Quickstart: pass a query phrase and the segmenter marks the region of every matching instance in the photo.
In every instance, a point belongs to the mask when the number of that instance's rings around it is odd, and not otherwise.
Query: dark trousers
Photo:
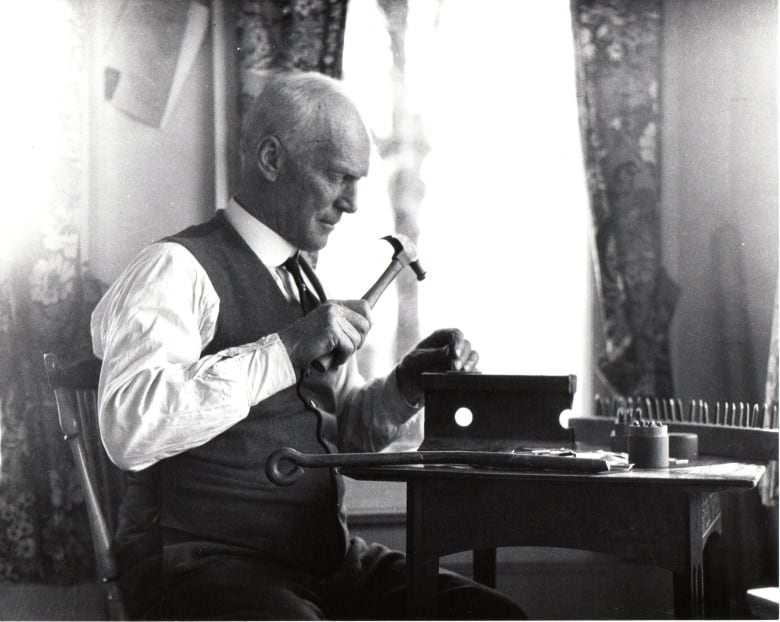
[[[166,548],[162,570],[164,591],[161,601],[146,614],[148,619],[177,620],[237,620],[408,619],[406,608],[406,578],[405,555],[378,544],[367,545],[361,538],[353,538],[343,564],[334,574],[325,577],[254,556],[241,549],[208,543],[185,543]],[[448,571],[440,571],[438,610],[441,619],[521,619],[526,617],[516,604],[502,594]]]

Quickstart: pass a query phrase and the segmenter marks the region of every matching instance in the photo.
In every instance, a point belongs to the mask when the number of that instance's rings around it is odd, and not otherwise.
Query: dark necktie
[[[297,254],[291,257],[283,264],[286,270],[290,273],[297,288],[300,302],[304,316],[318,306],[320,302],[316,295],[310,290],[303,279],[299,257]]]

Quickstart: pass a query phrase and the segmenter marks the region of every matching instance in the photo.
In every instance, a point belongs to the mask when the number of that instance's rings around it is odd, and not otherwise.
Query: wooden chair
[[[97,389],[101,362],[97,359],[87,360],[65,368],[54,353],[45,353],[44,360],[48,381],[55,395],[60,427],[71,449],[84,495],[94,549],[97,577],[103,593],[108,618],[112,620],[124,620],[128,619],[118,580],[119,569],[112,543],[112,536],[116,527],[119,507],[124,487],[124,477],[122,472],[110,462],[102,446],[98,429],[97,410]]]

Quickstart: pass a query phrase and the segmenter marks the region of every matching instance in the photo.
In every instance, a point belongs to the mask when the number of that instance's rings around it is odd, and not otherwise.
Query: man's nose
[[[354,213],[357,209],[357,191],[355,182],[346,183],[341,194],[338,198],[335,204],[340,211],[347,213]]]

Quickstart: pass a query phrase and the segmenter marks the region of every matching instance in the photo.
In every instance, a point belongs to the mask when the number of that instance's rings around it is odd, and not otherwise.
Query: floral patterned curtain
[[[258,73],[268,69],[297,69],[317,71],[336,78],[341,78],[343,41],[347,7],[347,0],[242,0],[235,14],[238,32],[240,98],[239,107],[242,116],[247,104],[258,92]]]
[[[80,487],[70,453],[59,429],[53,395],[47,383],[42,360],[43,353],[51,350],[72,361],[90,355],[89,316],[100,295],[100,285],[90,277],[80,256],[79,225],[86,202],[86,145],[87,135],[86,48],[84,2],[61,0],[46,8],[61,19],[61,39],[39,42],[50,56],[65,60],[67,71],[45,71],[50,118],[36,120],[47,127],[47,144],[26,144],[22,146],[41,159],[37,188],[25,188],[30,203],[14,206],[13,210],[25,210],[24,226],[10,233],[15,249],[0,260],[0,580],[67,582],[90,575],[93,562],[90,538]],[[7,96],[29,98],[23,89]]]
[[[679,290],[660,264],[660,235],[659,212],[660,176],[658,163],[660,42],[660,0],[572,0],[572,17],[575,34],[581,128],[592,214],[597,280],[606,344],[597,366],[603,379],[614,391],[624,395],[674,396],[669,354],[669,327]]]

